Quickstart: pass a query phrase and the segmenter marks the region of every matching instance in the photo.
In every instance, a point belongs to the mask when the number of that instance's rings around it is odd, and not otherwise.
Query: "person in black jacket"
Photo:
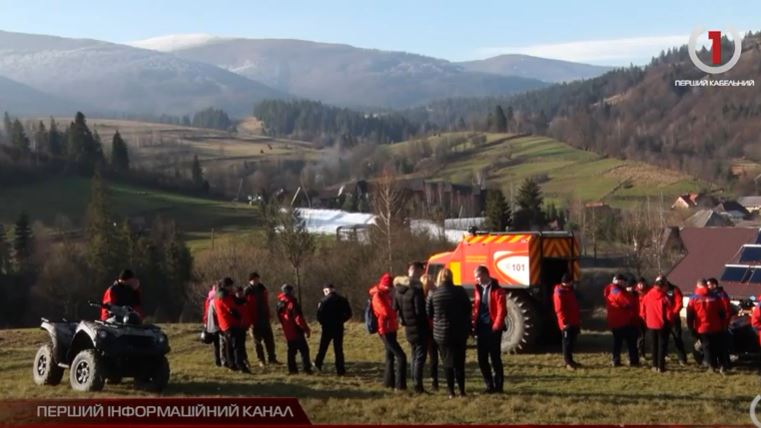
[[[319,347],[316,357],[313,363],[316,370],[321,371],[325,356],[330,343],[332,340],[334,350],[336,371],[337,375],[342,376],[346,373],[343,349],[344,327],[344,323],[351,319],[352,313],[348,300],[336,292],[333,284],[328,284],[323,289],[324,297],[318,305],[317,314],[317,319],[321,326],[321,335]]]
[[[471,331],[471,303],[466,291],[462,287],[458,287],[453,284],[452,273],[449,269],[442,269],[437,279],[437,287],[430,295],[426,304],[428,316],[433,319],[433,337],[439,347],[443,364],[445,369],[448,393],[450,399],[455,395],[454,391],[455,377],[459,386],[460,395],[465,397],[465,367],[466,343]]]
[[[411,370],[415,393],[424,393],[423,382],[423,371],[426,359],[429,330],[425,299],[421,283],[419,279],[423,272],[423,265],[419,262],[413,262],[408,267],[408,277],[396,286],[393,307],[398,314],[402,324],[405,328],[407,340],[411,348]]]

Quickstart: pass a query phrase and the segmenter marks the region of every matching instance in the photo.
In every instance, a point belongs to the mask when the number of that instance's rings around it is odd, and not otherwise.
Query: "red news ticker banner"
[[[5,427],[28,428],[35,427],[62,428],[87,426],[92,427],[102,426],[109,427],[181,427],[222,426],[227,428],[247,426],[269,426],[281,428],[311,426],[310,421],[296,398],[214,398],[176,398],[82,399],[16,400],[0,401],[0,426]]]
[[[297,428],[313,426],[296,398],[205,398],[164,398],[86,399],[8,400],[0,401],[0,427],[19,428],[54,428],[95,427],[190,428],[219,426],[226,428],[239,428],[255,426],[286,428]],[[367,427],[372,425],[344,424],[338,425],[318,425],[323,428],[336,428]],[[634,425],[578,425],[589,427],[634,427]],[[420,428],[420,425],[387,425],[396,428]],[[426,428],[450,428],[456,425],[426,425]],[[472,428],[494,428],[500,425],[468,425]],[[683,426],[673,424],[648,426],[669,428]],[[521,424],[510,427],[530,427],[535,425]],[[561,427],[561,425],[542,425],[546,428]]]

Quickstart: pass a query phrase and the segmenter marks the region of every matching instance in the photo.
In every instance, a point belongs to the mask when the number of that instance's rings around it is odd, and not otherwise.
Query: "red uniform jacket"
[[[490,318],[492,322],[492,331],[501,331],[505,329],[506,305],[506,293],[504,289],[500,287],[497,281],[492,278],[488,298]],[[481,297],[484,290],[480,284],[476,284],[474,291],[474,300],[472,308],[472,325],[475,332],[478,319],[479,306],[481,302]]]
[[[248,322],[248,326],[251,326],[258,319],[258,315],[256,296],[252,293],[246,292],[245,297],[245,305],[244,312]]]
[[[756,306],[753,308],[751,316],[751,326],[755,329],[759,339],[759,343],[761,344],[761,295],[758,295]]]
[[[726,330],[728,329],[732,318],[732,309],[731,300],[728,294],[722,289],[718,289],[714,291],[716,296],[720,299],[726,315],[724,321],[723,329]]]
[[[397,313],[393,310],[392,279],[388,272],[381,277],[379,284],[371,288],[370,291],[372,309],[378,320],[378,334],[383,335],[398,331],[398,324]]]
[[[287,341],[293,341],[303,338],[304,334],[311,331],[295,298],[295,297],[282,293],[278,294],[278,317],[282,326],[285,337]]]
[[[230,293],[226,291],[220,291],[214,299],[215,310],[219,327],[222,332],[227,332],[232,328],[240,327],[241,323],[241,315],[236,305],[234,296]]]
[[[646,327],[649,329],[658,330],[667,327],[671,320],[672,308],[670,300],[664,291],[657,287],[652,287],[641,300],[640,309],[640,316],[644,319]]]
[[[670,319],[674,320],[681,316],[680,315],[681,310],[683,307],[683,294],[678,286],[673,285],[666,289],[666,293],[669,298],[670,302],[670,310],[671,314]]]
[[[719,297],[712,293],[705,287],[699,287],[695,290],[695,294],[690,298],[687,309],[687,316],[688,326],[699,334],[704,334],[717,333],[722,331],[726,322],[725,320],[729,315],[724,308],[724,304]]]
[[[143,314],[141,306],[142,299],[140,289],[134,290],[128,285],[117,281],[108,288],[105,292],[102,299],[103,304],[109,304],[119,306],[129,306],[143,318]],[[100,314],[100,319],[105,320],[110,317],[107,310],[102,307]]]
[[[638,298],[635,293],[630,293],[614,284],[609,284],[604,290],[603,294],[605,299],[607,312],[607,321],[609,329],[617,329],[619,328],[638,325],[639,317],[639,307]]]
[[[252,313],[249,301],[245,296],[241,297],[234,297],[235,308],[242,318],[239,321],[239,327],[244,329],[248,329],[252,324],[253,320]]]
[[[579,307],[576,296],[572,287],[565,287],[560,284],[557,284],[554,289],[553,298],[554,307],[557,318],[559,328],[562,330],[567,326],[580,327],[580,318]]]

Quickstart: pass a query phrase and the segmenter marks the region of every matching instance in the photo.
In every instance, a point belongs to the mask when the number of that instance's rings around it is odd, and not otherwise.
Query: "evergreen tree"
[[[63,133],[58,130],[58,126],[55,120],[51,116],[50,123],[47,135],[48,139],[46,146],[46,150],[54,157],[61,157],[64,153],[64,137]]]
[[[6,232],[4,226],[0,223],[0,275],[5,274],[10,274],[12,270],[11,256],[10,252],[10,248],[7,241]]]
[[[111,162],[113,170],[120,172],[125,172],[129,170],[129,158],[128,147],[118,131],[114,135],[112,141],[112,147]]]
[[[514,111],[512,106],[508,106],[506,113],[506,132],[508,132],[515,131],[514,122],[515,122]]]
[[[503,110],[500,105],[497,105],[495,110],[494,117],[495,122],[494,125],[494,131],[503,133],[507,131],[507,119]]]
[[[545,215],[542,209],[543,199],[540,188],[537,182],[531,178],[526,178],[519,189],[516,201],[519,208],[515,215],[514,222],[517,229],[524,230],[534,230],[543,228],[546,224]]]
[[[18,118],[13,120],[11,127],[10,140],[12,145],[22,156],[30,154],[30,143],[29,139],[26,134],[25,130],[22,124]]]
[[[89,174],[93,172],[98,163],[103,160],[102,144],[90,130],[87,125],[85,115],[78,111],[75,117],[75,121],[71,123],[67,133],[67,144],[66,153],[69,160],[78,163],[83,173]]]
[[[128,258],[127,250],[128,242],[122,232],[124,228],[120,228],[118,223],[109,209],[108,196],[108,189],[101,179],[100,174],[96,172],[92,179],[90,200],[87,210],[85,232],[87,243],[85,251],[85,258],[90,272],[91,284],[94,288],[101,287],[109,281],[124,267],[123,265]]]
[[[34,143],[35,151],[38,152],[46,150],[48,143],[49,136],[44,124],[42,121],[40,121],[34,135]]]
[[[13,259],[17,272],[27,272],[30,267],[33,250],[33,235],[28,215],[24,212],[22,212],[16,222],[14,229],[13,252]]]
[[[486,222],[485,227],[490,231],[504,231],[512,224],[512,213],[508,204],[502,192],[497,189],[491,189],[487,191],[485,206]]]
[[[204,182],[204,177],[202,169],[197,155],[194,155],[193,161],[191,169],[191,174],[192,180],[195,185],[199,187],[203,186]]]
[[[9,138],[7,139],[10,140],[10,136],[12,132],[13,127],[12,125],[12,121],[8,112],[6,111],[4,114],[3,125],[4,123],[4,131],[5,135]]]

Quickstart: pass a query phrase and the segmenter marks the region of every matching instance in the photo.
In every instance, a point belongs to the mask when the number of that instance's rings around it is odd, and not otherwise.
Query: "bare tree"
[[[376,218],[375,226],[382,240],[386,254],[386,259],[389,273],[393,270],[394,255],[393,246],[394,237],[404,225],[404,219],[405,207],[407,200],[407,194],[398,185],[392,171],[386,169],[383,174],[378,180],[375,187],[373,205]]]

